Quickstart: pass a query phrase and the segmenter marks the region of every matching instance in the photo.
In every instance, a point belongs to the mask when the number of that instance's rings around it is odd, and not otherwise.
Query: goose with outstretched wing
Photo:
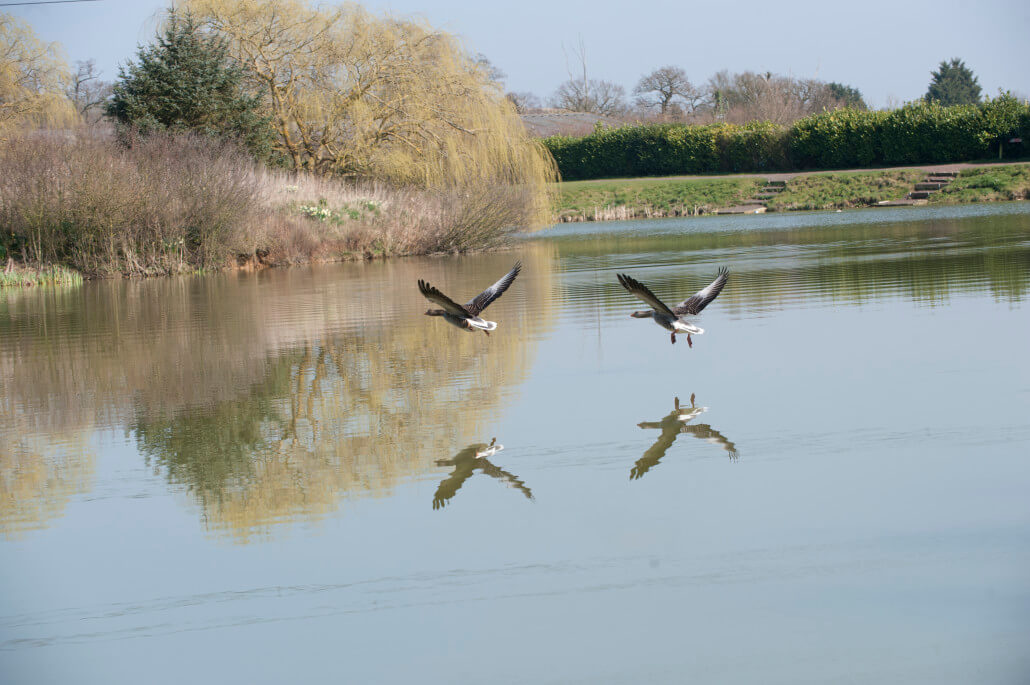
[[[466,331],[482,330],[486,334],[497,328],[496,322],[487,321],[479,315],[509,288],[521,270],[521,262],[517,261],[511,270],[499,280],[463,306],[456,303],[438,289],[427,282],[420,279],[418,283],[419,290],[427,299],[441,307],[441,309],[430,309],[424,313],[428,316],[441,316],[450,323]]]
[[[675,345],[677,332],[687,334],[688,346],[692,347],[691,335],[699,335],[705,333],[703,329],[684,320],[685,316],[696,316],[718,296],[728,281],[728,268],[720,268],[714,281],[694,295],[671,308],[661,301],[647,286],[625,274],[617,274],[620,284],[633,295],[653,308],[649,310],[632,312],[630,316],[637,318],[651,318],[659,325],[671,332],[671,343]]]

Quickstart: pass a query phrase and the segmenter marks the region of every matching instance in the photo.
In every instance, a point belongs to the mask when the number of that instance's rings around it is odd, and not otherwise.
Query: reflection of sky
[[[439,467],[399,484],[389,498],[347,499],[336,516],[316,523],[294,522],[249,545],[233,545],[205,533],[190,497],[148,469],[119,432],[101,435],[95,487],[49,529],[0,547],[0,647],[6,672],[60,675],[73,667],[78,682],[181,682],[199,669],[214,679],[258,682],[312,680],[463,682],[560,682],[829,682],[848,677],[870,682],[1018,682],[1030,667],[1023,645],[1030,615],[1028,482],[1030,371],[1024,350],[1030,327],[1021,301],[998,300],[983,288],[954,292],[944,306],[930,307],[886,289],[857,307],[821,298],[751,318],[744,301],[737,314],[720,297],[706,310],[694,348],[670,344],[663,328],[627,315],[638,306],[627,294],[604,307],[584,305],[538,335],[536,353],[518,392],[482,426],[482,442],[496,436],[506,447],[490,460],[532,486],[535,501],[484,476],[470,478],[446,509],[431,510],[432,495],[451,467]],[[662,416],[693,392],[709,421],[738,445],[739,462],[701,441],[680,438],[648,477],[630,482],[626,473],[655,438],[636,424]],[[560,272],[555,297],[582,274]],[[51,647],[11,642],[18,638],[52,640]]]

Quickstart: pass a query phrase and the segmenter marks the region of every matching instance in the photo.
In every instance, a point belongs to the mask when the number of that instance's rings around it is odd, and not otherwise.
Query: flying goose
[[[496,322],[488,321],[480,317],[481,312],[507,290],[520,272],[521,262],[517,261],[511,270],[503,277],[463,306],[458,304],[442,293],[439,289],[420,279],[418,283],[420,292],[430,301],[442,307],[442,309],[430,309],[424,313],[428,316],[442,316],[451,324],[469,332],[479,329],[487,335],[498,326]]]
[[[654,309],[643,311],[634,311],[630,316],[637,318],[653,318],[656,323],[671,332],[671,343],[675,345],[677,333],[687,333],[688,346],[692,347],[691,335],[699,335],[704,333],[704,329],[682,320],[685,316],[698,314],[720,294],[728,279],[728,270],[724,267],[719,269],[716,279],[704,289],[670,309],[648,289],[645,285],[625,274],[618,274],[619,283],[632,294]]]

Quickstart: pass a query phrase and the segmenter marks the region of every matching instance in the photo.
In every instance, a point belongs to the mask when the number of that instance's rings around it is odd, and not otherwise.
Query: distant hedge
[[[555,159],[564,180],[735,172],[760,172],[818,168],[840,168],[906,164],[954,162],[997,156],[998,142],[1004,142],[1006,157],[1022,155],[1030,148],[1030,140],[1021,146],[1007,145],[1010,137],[1030,138],[1030,106],[1006,94],[978,105],[961,105],[949,107],[918,101],[889,112],[845,109],[810,116],[785,127],[766,122],[754,122],[743,125],[719,124],[700,126],[680,124],[659,124],[600,129],[585,137],[555,136],[542,140]]]

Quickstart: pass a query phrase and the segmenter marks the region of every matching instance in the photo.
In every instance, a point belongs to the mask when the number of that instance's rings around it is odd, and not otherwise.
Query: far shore
[[[814,210],[852,209],[882,206],[955,204],[1030,199],[1030,161],[921,165],[883,168],[691,176],[649,177],[577,181],[562,183],[555,211],[555,222],[601,221],[688,216]]]

